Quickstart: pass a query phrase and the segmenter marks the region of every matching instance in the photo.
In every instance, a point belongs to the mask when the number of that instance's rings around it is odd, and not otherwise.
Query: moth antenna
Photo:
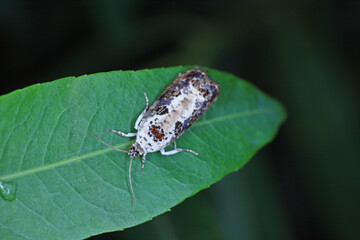
[[[89,131],[88,132],[94,136],[100,141],[107,146],[117,151],[124,152],[128,153],[128,151],[122,150],[114,147],[110,145],[101,139],[96,135],[93,133]]]
[[[131,190],[134,200],[134,206],[136,206],[136,199],[133,189],[132,184],[131,173],[131,169],[133,158],[132,156],[131,158],[129,168],[129,181]]]

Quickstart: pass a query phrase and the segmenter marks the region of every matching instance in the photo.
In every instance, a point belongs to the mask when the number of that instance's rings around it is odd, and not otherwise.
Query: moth
[[[92,133],[97,138],[106,145],[118,151],[127,152],[131,159],[129,167],[129,181],[132,194],[134,198],[134,202],[136,205],[136,200],[132,185],[131,176],[131,169],[133,158],[142,156],[142,162],[141,173],[144,168],[147,154],[153,152],[159,151],[163,155],[172,155],[181,152],[189,152],[193,154],[198,155],[194,150],[188,149],[177,148],[175,141],[197,120],[204,114],[217,99],[220,93],[220,84],[214,81],[208,76],[207,71],[197,68],[187,70],[184,74],[179,74],[179,77],[171,83],[152,105],[148,110],[149,101],[146,93],[144,93],[146,104],[145,108],[136,120],[134,128],[138,131],[131,133],[125,133],[121,131],[108,129],[107,131],[113,132],[125,137],[136,137],[136,139],[128,151],[118,149],[108,144]],[[172,143],[174,143],[174,149],[169,151],[164,149]]]

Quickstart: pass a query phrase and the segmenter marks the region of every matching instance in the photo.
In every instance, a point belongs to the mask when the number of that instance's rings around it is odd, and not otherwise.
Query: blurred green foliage
[[[168,213],[140,226],[117,233],[108,233],[91,239],[200,239],[360,239],[360,199],[359,106],[358,91],[360,75],[360,1],[245,1],[130,1],[101,0],[83,1],[46,1],[2,0],[0,4],[0,47],[3,63],[0,67],[4,86],[0,89],[2,94],[36,83],[68,76],[120,69],[138,69],[163,66],[196,64],[208,66],[230,72],[249,80],[284,103],[288,111],[288,120],[281,130],[280,135],[240,172],[230,175],[221,182],[181,204]]]

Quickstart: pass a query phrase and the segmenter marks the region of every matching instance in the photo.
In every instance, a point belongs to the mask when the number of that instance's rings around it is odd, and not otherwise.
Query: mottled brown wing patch
[[[169,113],[169,111],[167,107],[165,106],[158,106],[160,107],[155,108],[156,113],[159,115],[163,115]]]

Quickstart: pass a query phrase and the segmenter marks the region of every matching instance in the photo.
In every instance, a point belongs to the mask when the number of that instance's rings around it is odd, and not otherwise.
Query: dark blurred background
[[[360,185],[359,123],[360,35],[360,1],[229,1],[175,1],[161,0],[117,1],[113,0],[49,1],[0,0],[1,95],[36,83],[50,81],[64,77],[116,70],[132,70],[166,66],[198,64],[233,73],[253,83],[282,102],[288,110],[288,118],[274,141],[262,150],[240,171],[229,175],[220,182],[173,208],[171,212],[164,214],[145,224],[120,232],[101,234],[90,239],[321,239],[360,239]]]

